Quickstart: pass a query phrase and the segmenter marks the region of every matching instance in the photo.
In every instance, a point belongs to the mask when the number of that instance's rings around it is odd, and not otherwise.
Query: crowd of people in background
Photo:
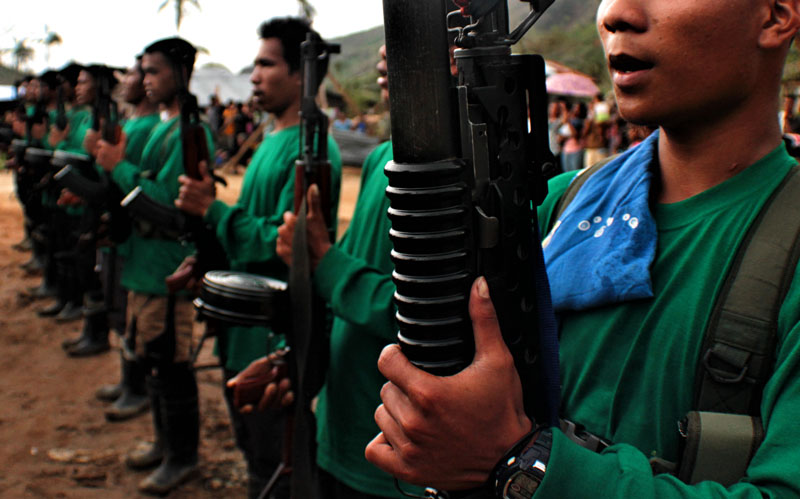
[[[549,140],[551,150],[555,156],[561,171],[565,172],[577,170],[590,166],[608,157],[622,152],[638,144],[652,132],[652,128],[626,122],[619,114],[612,98],[608,103],[602,94],[598,94],[589,101],[555,96],[551,101],[548,114]]]

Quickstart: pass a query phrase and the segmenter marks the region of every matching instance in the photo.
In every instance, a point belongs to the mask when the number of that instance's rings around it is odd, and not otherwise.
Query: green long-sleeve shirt
[[[66,114],[69,126],[69,130],[65,139],[56,145],[55,149],[80,154],[87,154],[83,146],[83,142],[86,132],[92,126],[92,115],[90,107],[85,107],[74,108],[66,112]],[[54,123],[55,119],[51,122]]]
[[[141,164],[143,150],[154,127],[160,123],[160,117],[156,112],[152,114],[134,117],[126,120],[122,126],[122,130],[127,138],[125,154],[125,159],[132,164]],[[127,241],[116,244],[117,255],[127,257],[129,249]],[[109,249],[103,248],[104,253]]]
[[[140,185],[144,193],[156,201],[169,206],[174,206],[174,201],[178,195],[179,186],[178,177],[184,173],[179,118],[177,117],[160,123],[153,128],[141,154],[141,162],[137,165],[125,159],[116,166],[112,173],[112,179],[126,193]],[[126,289],[144,294],[167,295],[167,289],[164,281],[194,249],[193,244],[181,244],[179,241],[142,237],[135,229],[128,241],[127,258],[121,281]],[[206,138],[210,157],[214,155],[214,144],[209,130],[205,128]]]
[[[647,459],[655,455],[674,462],[678,457],[677,423],[692,407],[693,388],[704,333],[714,303],[737,248],[756,214],[795,162],[781,146],[743,172],[713,188],[678,203],[655,205],[652,210],[658,229],[657,256],[651,268],[654,297],[562,315],[561,322],[562,416],[585,425],[588,430],[617,444],[599,454],[584,450],[555,430],[552,452],[544,480],[535,498],[633,497],[637,498],[727,498],[798,497],[800,493],[800,427],[796,419],[800,409],[800,280],[796,276],[779,314],[777,354],[774,373],[765,388],[760,410],[767,436],[747,470],[747,478],[728,488],[708,481],[691,487],[668,475],[653,476]],[[540,210],[540,226],[551,227],[554,207],[572,176],[568,174],[551,180],[551,194]]]
[[[125,154],[125,159],[132,164],[140,164],[145,146],[154,127],[159,124],[160,120],[158,113],[153,113],[146,115],[133,117],[125,121],[122,126],[122,130],[127,138]]]
[[[319,466],[347,485],[362,492],[387,497],[402,497],[395,487],[393,478],[366,461],[363,451],[367,444],[380,431],[373,419],[375,409],[380,403],[380,388],[386,381],[377,368],[377,359],[384,346],[396,341],[397,328],[393,298],[395,286],[391,278],[393,267],[390,257],[392,246],[389,237],[390,222],[387,213],[389,201],[384,192],[389,182],[383,171],[385,164],[392,159],[392,147],[389,141],[377,147],[366,159],[362,169],[361,188],[349,229],[342,239],[327,252],[315,271],[314,281],[317,291],[330,304],[334,317],[331,334],[330,363],[325,385],[320,393],[316,414],[318,426],[317,438],[318,444],[317,459]],[[405,486],[405,490],[415,490],[410,486]]]
[[[299,155],[300,126],[293,126],[265,136],[247,168],[242,184],[242,189],[236,204],[230,206],[219,200],[214,201],[205,215],[205,220],[216,229],[217,237],[226,251],[232,269],[266,276],[286,281],[288,274],[288,269],[276,253],[277,229],[283,222],[283,213],[294,210],[295,162]],[[237,371],[242,370],[252,361],[281,346],[282,338],[275,337],[268,328],[254,328],[235,327],[227,329],[226,368]],[[332,219],[336,220],[341,180],[341,157],[337,144],[329,136],[328,153],[331,164],[331,207]]]

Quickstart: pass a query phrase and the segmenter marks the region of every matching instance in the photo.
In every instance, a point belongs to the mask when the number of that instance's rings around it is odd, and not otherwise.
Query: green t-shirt
[[[132,164],[140,164],[143,152],[151,132],[155,126],[159,124],[160,120],[158,113],[152,113],[152,114],[134,117],[127,120],[122,126],[122,131],[126,134],[127,140],[125,155],[125,159]]]
[[[380,403],[380,388],[386,381],[377,368],[377,360],[384,346],[396,341],[397,328],[393,298],[395,286],[391,278],[393,267],[390,257],[392,246],[389,237],[390,221],[387,215],[389,201],[385,194],[388,180],[383,171],[384,165],[393,158],[392,143],[387,142],[378,146],[366,159],[362,169],[361,188],[349,229],[340,241],[329,250],[316,269],[314,280],[317,291],[330,305],[334,315],[330,345],[330,363],[325,385],[320,394],[316,411],[318,448],[317,459],[319,466],[350,487],[369,494],[391,497],[403,497],[395,487],[393,478],[366,461],[363,451],[367,444],[379,431],[373,417],[375,409]],[[405,489],[414,491],[413,487],[406,485]]]
[[[179,185],[178,178],[183,172],[183,157],[180,133],[179,118],[175,117],[165,122],[161,122],[153,128],[142,152],[140,164],[135,164],[125,159],[114,168],[111,179],[127,194],[137,186],[141,186],[144,193],[156,201],[168,206],[174,206],[174,201],[178,195]],[[121,280],[122,286],[129,290],[144,294],[167,295],[167,290],[164,279],[175,271],[185,257],[194,252],[194,246],[188,243],[182,244],[178,241],[143,237],[135,229],[128,240],[127,257]],[[206,138],[210,157],[214,155],[214,145],[209,129],[205,128]]]
[[[285,281],[289,270],[276,253],[277,229],[283,222],[283,213],[294,210],[295,162],[299,155],[300,126],[293,126],[271,134],[266,135],[247,167],[239,197],[235,205],[230,206],[219,200],[214,201],[206,213],[205,220],[216,229],[217,237],[226,251],[232,269],[261,275]],[[284,345],[283,338],[275,335],[267,328],[232,327],[227,329],[226,368],[236,371],[242,370],[251,362]],[[329,136],[328,145],[328,154],[331,165],[331,203],[332,219],[336,220],[341,180],[341,157],[337,144]]]
[[[54,149],[61,150],[73,153],[84,154],[88,154],[83,147],[83,141],[86,133],[92,124],[92,115],[90,107],[83,107],[70,109],[66,113],[69,129],[68,133],[64,140],[58,143]],[[51,123],[56,123],[54,118]]]
[[[565,418],[584,424],[589,431],[617,443],[599,455],[578,447],[558,431],[554,432],[553,449],[545,478],[535,497],[540,498],[628,497],[644,498],[699,497],[800,497],[800,427],[795,419],[800,412],[800,281],[796,278],[780,310],[776,370],[766,387],[760,409],[767,435],[748,469],[748,478],[725,490],[721,485],[707,481],[691,487],[668,475],[653,476],[647,459],[655,455],[674,462],[678,457],[677,423],[691,408],[701,345],[713,305],[740,241],[766,200],[795,163],[781,146],[736,176],[693,197],[677,203],[656,205],[652,208],[658,231],[657,255],[651,269],[654,297],[561,315],[562,414]],[[551,193],[539,211],[541,227],[551,227],[553,208],[573,175],[567,174],[550,181]]]
[[[125,153],[125,159],[132,164],[141,164],[142,154],[150,134],[154,127],[160,123],[160,116],[156,113],[147,115],[129,118],[121,127],[127,137],[127,141]],[[117,254],[123,257],[127,257],[129,251],[127,240],[125,242],[117,243],[116,248]],[[108,252],[108,248],[103,248],[102,252]],[[106,174],[102,170],[100,174]],[[96,167],[101,168],[98,164]]]

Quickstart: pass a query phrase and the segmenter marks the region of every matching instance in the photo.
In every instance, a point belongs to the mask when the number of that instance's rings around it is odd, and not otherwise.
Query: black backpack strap
[[[773,370],[776,343],[778,313],[791,283],[800,257],[800,177],[800,167],[795,166],[769,198],[742,241],[716,302],[707,328],[696,378],[694,410],[703,411],[758,415],[763,388]]]
[[[552,223],[558,220],[566,209],[568,205],[572,202],[582,186],[590,177],[604,166],[617,158],[620,154],[616,154],[599,161],[586,169],[579,171],[567,188],[558,202],[552,218]]]

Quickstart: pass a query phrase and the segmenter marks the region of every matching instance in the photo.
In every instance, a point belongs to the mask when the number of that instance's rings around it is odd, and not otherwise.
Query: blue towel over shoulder
[[[657,241],[657,231],[649,205],[649,198],[653,163],[657,149],[658,133],[655,132],[642,143],[619,156],[598,170],[586,181],[543,242],[547,272],[550,277],[553,304],[556,311],[579,310],[653,296],[650,269],[655,256]]]

